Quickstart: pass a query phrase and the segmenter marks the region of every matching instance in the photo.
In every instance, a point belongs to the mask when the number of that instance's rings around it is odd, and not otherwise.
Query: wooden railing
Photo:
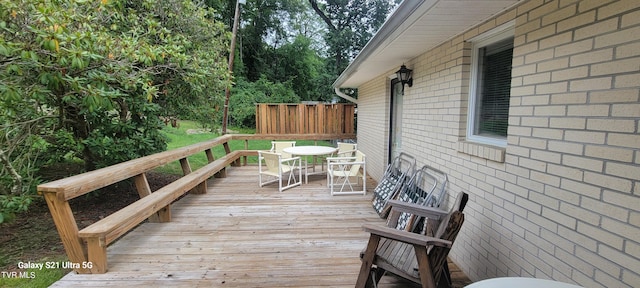
[[[45,198],[68,257],[77,273],[104,273],[108,270],[107,263],[106,248],[110,244],[146,219],[152,222],[169,222],[171,218],[170,204],[189,191],[195,194],[207,193],[206,180],[212,176],[225,177],[227,165],[241,165],[242,157],[246,166],[248,156],[257,156],[257,150],[248,150],[248,141],[253,140],[322,140],[345,139],[343,134],[316,134],[310,135],[294,134],[292,135],[226,135],[207,141],[181,148],[143,157],[81,174],[39,185],[38,192],[43,194]],[[141,199],[83,229],[79,230],[68,200],[127,179],[133,179]],[[173,161],[180,161],[184,176],[156,191],[151,190],[145,173]],[[206,155],[209,163],[193,172],[187,157],[203,151]],[[231,151],[228,143],[232,140],[245,140],[245,150]],[[215,160],[211,149],[221,144],[224,148],[226,155]]]
[[[256,134],[340,134],[355,135],[355,105],[343,103],[331,104],[257,104],[256,109]]]

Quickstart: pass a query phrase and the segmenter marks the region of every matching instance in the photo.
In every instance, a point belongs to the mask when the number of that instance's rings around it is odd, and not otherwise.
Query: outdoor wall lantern
[[[406,84],[410,87],[412,87],[413,82],[412,75],[412,70],[407,68],[404,64],[403,64],[397,72],[396,70],[397,79],[401,82],[402,86],[402,90],[404,93],[404,85]]]

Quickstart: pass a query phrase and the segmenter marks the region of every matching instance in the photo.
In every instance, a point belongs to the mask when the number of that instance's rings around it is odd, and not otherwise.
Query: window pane
[[[476,128],[479,135],[507,137],[509,103],[511,84],[511,72],[513,53],[513,38],[482,48],[481,54],[481,71],[480,88],[481,94],[479,106],[478,121]]]

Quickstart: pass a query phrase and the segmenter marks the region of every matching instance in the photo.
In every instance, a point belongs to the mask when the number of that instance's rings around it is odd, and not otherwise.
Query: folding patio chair
[[[378,184],[374,190],[374,194],[372,204],[375,210],[381,218],[386,218],[390,208],[387,203],[387,201],[396,197],[398,192],[404,183],[413,173],[416,161],[414,157],[404,153],[400,153],[387,167],[380,182]]]
[[[444,196],[445,196],[448,183],[448,178],[447,174],[438,169],[432,167],[428,165],[424,165],[421,169],[416,170],[407,183],[401,187],[397,200],[408,203],[413,203],[424,206],[438,208]],[[403,229],[407,231],[412,231],[416,232],[427,227],[427,224],[423,218],[417,217],[411,217],[411,214],[402,212],[399,217],[397,229]],[[429,231],[425,234],[433,237],[433,227],[428,226]]]
[[[301,161],[300,157],[283,158],[281,154],[263,151],[258,151],[259,157],[259,183],[260,187],[278,181],[278,188],[280,192],[286,189],[301,185],[302,181],[302,174]],[[283,187],[282,183],[286,174],[287,177],[287,185]],[[263,181],[264,176],[276,179],[274,179]],[[298,177],[295,176],[296,168],[298,171]],[[265,165],[263,167],[263,161]]]
[[[270,150],[270,152],[278,153],[282,154],[283,159],[284,158],[291,158],[292,155],[289,154],[283,151],[284,148],[292,147],[296,146],[296,141],[272,141],[272,146]]]
[[[354,157],[327,157],[327,183],[331,191],[331,195],[359,194],[366,195],[366,168],[365,155],[360,151],[356,151]],[[354,190],[353,183],[351,183],[351,178],[357,179],[359,185],[362,180],[362,190]],[[340,190],[336,192],[336,187],[339,186]],[[345,192],[345,188],[349,188],[349,190]]]

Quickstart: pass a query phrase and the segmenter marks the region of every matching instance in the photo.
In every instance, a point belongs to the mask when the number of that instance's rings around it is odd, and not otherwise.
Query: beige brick
[[[631,42],[638,39],[628,36],[633,35],[640,35],[640,26],[635,26],[630,28],[616,31],[618,32],[609,33],[604,35],[598,36],[595,39],[594,48],[598,49],[599,48],[606,47],[615,46],[626,43]]]
[[[575,41],[565,45],[559,46],[555,48],[555,58],[569,55],[574,55],[585,52],[593,50],[594,39],[584,39],[586,40]]]
[[[604,164],[602,160],[591,159],[580,156],[568,155],[564,155],[562,159],[562,164],[571,167],[581,168],[587,170],[598,172],[602,172]]]
[[[615,117],[640,117],[640,104],[615,104],[617,105],[612,105],[612,116]]]
[[[615,1],[617,0],[584,0],[579,3],[578,10],[581,13],[604,5],[611,2]]]
[[[566,141],[550,141],[548,142],[549,148],[549,150],[554,151],[571,154],[575,154],[582,155],[583,153],[584,146],[583,144],[564,142]]]
[[[622,247],[623,243],[623,238],[597,227],[582,222],[578,222],[576,231],[582,234],[587,235],[591,238],[601,242],[606,243],[614,247]]]
[[[605,144],[606,134],[605,132],[578,131],[568,130],[570,131],[565,131],[565,140],[575,142],[587,143],[594,144]]]
[[[539,42],[533,42],[527,44],[516,46],[513,51],[514,58],[522,56],[539,50]],[[512,66],[516,66],[516,64],[512,62]]]
[[[618,18],[615,18],[595,23],[575,30],[574,35],[574,40],[581,40],[586,38],[590,38],[599,35],[608,34],[612,33],[617,30],[618,30],[618,26],[619,22]]]
[[[597,186],[584,183],[581,179],[574,181],[570,179],[562,179],[560,188],[576,193],[574,194],[589,197],[596,199],[599,199],[601,195],[601,188]]]
[[[518,145],[525,147],[534,148],[544,150],[546,150],[547,145],[547,141],[543,139],[531,138],[525,137],[523,137],[519,139]]]
[[[634,42],[636,43],[632,43],[616,47],[616,51],[615,55],[616,59],[636,56],[640,56],[640,42]]]
[[[512,9],[496,17],[496,25],[501,25],[506,23],[516,18],[516,9]]]
[[[556,29],[555,25],[548,25],[550,26],[543,27],[539,29],[532,31],[527,34],[527,42],[537,41],[538,40],[544,38],[549,37],[555,34],[556,33]]]
[[[572,29],[592,23],[595,21],[596,14],[595,11],[590,11],[590,12],[577,15],[577,16],[562,21],[557,24],[558,33],[560,32]]]
[[[529,85],[542,83],[546,83],[550,82],[551,78],[551,73],[547,72],[548,73],[540,73],[527,76],[523,78],[523,85]]]
[[[517,35],[525,35],[530,32],[539,29],[541,26],[541,20],[539,19],[529,20],[527,19],[527,15],[523,15],[516,18],[516,25],[514,29],[514,34]]]
[[[631,270],[625,269],[622,274],[622,278],[621,280],[625,283],[640,283],[640,275],[636,274],[635,272]]]
[[[612,77],[602,77],[600,78],[593,78],[582,80],[576,80],[570,81],[569,87],[571,92],[580,91],[600,90],[611,89],[612,85]]]
[[[634,12],[628,13],[622,16],[622,23],[621,27],[624,28],[638,24],[640,24],[640,11],[636,11]]]
[[[608,119],[587,119],[587,129],[592,130],[600,131],[617,132],[623,132],[630,133],[635,132],[635,122],[632,120]]]
[[[546,50],[541,50],[537,52],[531,53],[525,56],[525,64],[529,64],[543,61],[551,59],[555,58],[554,57],[554,50],[552,49],[548,49]]]
[[[560,200],[563,202],[568,203],[574,205],[578,205],[580,202],[581,197],[578,194],[569,192],[569,191],[555,187],[548,186],[545,190],[545,194],[549,196]],[[561,186],[563,182],[563,180],[562,179],[561,182]]]
[[[536,127],[549,127],[549,120],[545,117],[522,117],[521,122],[521,126]]]
[[[567,215],[551,209],[545,208],[543,208],[542,216],[547,218],[563,226],[573,229],[575,229],[577,223],[576,219]]]
[[[617,190],[623,192],[630,192],[632,187],[632,181],[622,178],[614,176],[606,175],[601,174],[588,171],[584,171],[584,182],[587,183],[597,185],[611,189]]]
[[[600,214],[596,213],[597,210],[595,211],[588,208],[578,207],[574,205],[570,205],[565,203],[560,203],[560,207],[559,211],[561,211],[566,214],[580,220],[581,221],[589,223],[600,223]]]
[[[537,72],[544,72],[566,68],[569,66],[569,59],[568,57],[564,57],[562,58],[555,58],[549,61],[544,61],[537,64]]]
[[[585,92],[576,92],[578,93],[573,93],[555,94],[551,96],[550,104],[585,104],[587,100],[587,93]]]
[[[566,107],[562,105],[556,105],[552,106],[536,106],[534,111],[534,115],[537,116],[566,116]]]
[[[601,49],[603,50],[598,50],[586,53],[578,54],[570,57],[570,66],[572,67],[590,64],[595,63],[611,61],[613,58],[613,49]]]
[[[602,227],[604,227],[611,232],[622,236],[628,239],[640,239],[640,227],[634,227],[623,222],[604,217],[602,220]],[[602,250],[602,245],[601,248],[602,255],[611,260],[616,259],[618,263],[622,264],[623,267],[640,267],[640,259],[633,259],[620,251],[616,251],[611,254]]]
[[[640,167],[636,165],[629,165],[610,162],[611,163],[607,163],[605,173],[609,175],[617,176],[630,179],[640,179]]]
[[[616,146],[633,148],[634,149],[640,149],[640,134],[625,134],[613,133],[609,133],[607,139],[607,144]]]
[[[577,11],[576,5],[571,5],[559,9],[558,10],[556,6],[556,10],[542,17],[542,23],[541,21],[542,26],[545,26],[554,23],[556,23],[576,15]],[[549,2],[552,3],[554,2]]]
[[[529,106],[527,107],[520,107],[513,105],[514,101],[513,96],[511,100],[512,104],[509,110],[509,115],[512,116],[529,116],[533,115],[533,113],[534,107]]]
[[[558,10],[558,3],[557,1],[553,1],[548,3],[531,10],[529,13],[529,20],[531,20],[542,17],[551,13]]]
[[[628,163],[633,161],[633,151],[628,149],[621,148],[608,146],[592,145],[587,145],[585,148],[585,156],[624,162],[628,162]]]
[[[545,1],[543,0],[533,0],[531,1],[527,1],[520,5],[516,8],[517,12],[517,15],[521,15],[530,11],[542,5]]]
[[[574,68],[566,69],[552,72],[551,81],[555,82],[579,78],[584,78],[588,76],[589,76],[589,68],[586,66],[582,66]]]
[[[640,57],[636,58],[626,59],[604,63],[595,64],[591,66],[591,76],[598,76],[612,74],[628,72],[632,72],[640,70]]]
[[[543,84],[539,84],[535,86],[535,90],[537,94],[546,94],[559,93],[563,93],[568,92],[568,83],[566,82],[558,82],[560,83]]]
[[[567,32],[563,33],[559,33],[548,38],[543,39],[539,41],[540,45],[540,50],[546,49],[552,47],[554,47],[570,43],[573,41],[573,33],[571,32]]]
[[[526,106],[531,105],[535,106],[542,105],[548,105],[549,103],[549,96],[547,95],[536,95],[532,96],[525,96],[521,97],[521,105]]]
[[[633,87],[636,88],[638,87],[638,83],[640,83],[640,73],[635,73],[633,74],[623,75],[615,77],[615,88],[629,88]]]
[[[514,67],[512,69],[512,77],[515,77],[520,76],[533,74],[537,73],[535,64],[529,64],[531,65],[526,65]]]
[[[585,129],[586,124],[586,120],[581,118],[560,117],[556,117],[554,118],[550,118],[548,127],[550,128],[565,129]]]
[[[481,34],[492,29],[496,27],[495,19],[490,19],[490,20],[478,26],[478,33]]]
[[[589,93],[589,103],[620,103],[635,102],[639,101],[640,95],[638,89],[630,89],[626,90],[618,89],[617,90],[599,91],[593,91]]]
[[[563,135],[563,130],[557,129],[538,128],[534,128],[532,131],[532,136],[537,137],[549,139],[562,139]]]
[[[609,116],[609,111],[610,105],[591,105],[569,105],[567,113],[568,116]]]
[[[561,162],[561,158],[562,154],[560,153],[541,150],[532,149],[531,152],[531,157],[535,159],[541,160],[546,162],[560,164]]]
[[[546,163],[542,161],[539,161],[527,158],[521,158],[519,162],[519,163],[521,167],[531,169],[531,170],[544,171],[546,170]]]
[[[606,191],[603,194],[603,200],[591,198],[592,197],[583,197],[581,203],[581,207],[588,210],[610,218],[622,221],[627,221],[629,214],[629,209],[625,206],[629,206],[629,204],[625,205],[618,205],[604,200],[605,196],[613,194],[613,193]],[[621,193],[617,193],[615,194],[622,195]],[[598,222],[590,222],[593,223],[600,223]],[[627,196],[627,200],[630,200]]]
[[[535,86],[531,86],[515,87],[511,88],[511,97],[518,96],[526,97],[529,95],[533,95],[535,92]]]
[[[598,19],[604,19],[609,17],[618,15],[634,9],[640,7],[640,3],[636,0],[621,0],[598,9]]]

